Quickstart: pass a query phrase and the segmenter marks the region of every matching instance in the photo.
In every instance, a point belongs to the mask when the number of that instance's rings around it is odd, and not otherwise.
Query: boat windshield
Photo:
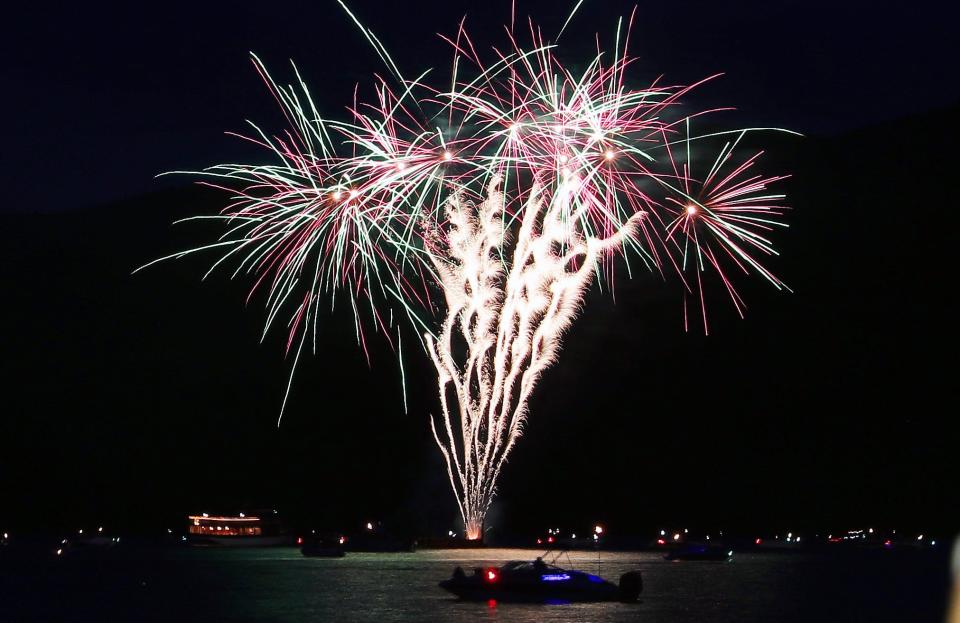
[[[512,561],[503,565],[501,570],[507,572],[559,571],[563,570],[555,566],[544,563],[541,566],[537,567],[534,562],[528,561]]]
[[[505,571],[515,571],[524,570],[524,568],[532,568],[532,563],[525,561],[512,561],[503,565],[502,570]]]

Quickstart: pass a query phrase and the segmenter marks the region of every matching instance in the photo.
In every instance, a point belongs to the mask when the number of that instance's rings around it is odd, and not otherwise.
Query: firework
[[[687,293],[696,299],[707,331],[702,281],[707,271],[716,273],[740,313],[744,304],[733,283],[736,273],[758,274],[780,289],[785,286],[760,262],[774,252],[769,231],[782,226],[783,197],[766,190],[779,179],[754,173],[760,153],[739,160],[735,149],[748,130],[692,135],[692,120],[709,111],[683,112],[680,101],[694,87],[660,84],[635,89],[628,78],[630,24],[617,30],[613,53],[600,52],[576,74],[558,60],[557,50],[532,23],[522,38],[509,28],[506,47],[482,56],[462,26],[448,40],[454,56],[449,89],[431,86],[424,75],[406,80],[381,42],[348,11],[394,76],[376,81],[370,101],[352,104],[344,120],[323,118],[294,66],[295,85],[278,85],[255,55],[252,62],[287,117],[286,130],[272,135],[255,126],[244,138],[264,148],[271,160],[261,165],[227,164],[204,170],[205,183],[230,192],[231,201],[219,216],[227,230],[219,240],[169,257],[213,249],[221,254],[211,269],[226,265],[253,278],[252,294],[262,290],[267,309],[265,332],[278,322],[287,324],[287,351],[293,354],[290,378],[325,306],[346,298],[354,312],[358,343],[367,351],[366,330],[372,326],[402,350],[398,317],[412,324],[437,370],[440,412],[431,422],[469,538],[479,538],[502,466],[522,431],[529,397],[545,369],[556,361],[564,332],[576,316],[591,282],[613,280],[619,256],[628,268],[632,259],[657,272],[677,272]],[[702,172],[691,157],[708,138],[724,145]]]

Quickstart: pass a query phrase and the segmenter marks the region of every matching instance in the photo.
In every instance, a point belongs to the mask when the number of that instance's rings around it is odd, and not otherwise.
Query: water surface
[[[521,622],[642,621],[646,623],[800,621],[834,622],[941,621],[947,568],[945,557],[909,552],[863,552],[845,555],[756,553],[735,555],[731,562],[667,562],[653,552],[603,552],[600,557],[599,574],[614,581],[627,570],[641,570],[645,589],[637,604],[608,603],[559,605],[460,603],[436,586],[457,564],[467,568],[530,558],[537,552],[505,549],[425,551],[399,554],[349,554],[343,559],[307,559],[294,548],[244,549],[117,549],[108,553],[32,562],[0,560],[0,621],[169,621],[186,622],[237,621],[243,622],[368,621],[517,621]],[[597,554],[576,552],[561,557],[556,564],[597,573]]]

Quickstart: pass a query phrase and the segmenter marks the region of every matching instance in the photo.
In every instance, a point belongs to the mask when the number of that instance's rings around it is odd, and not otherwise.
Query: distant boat
[[[329,536],[325,537],[315,536],[304,538],[301,549],[301,553],[306,557],[316,557],[335,558],[344,557],[345,553],[343,545],[345,541],[344,537],[340,536]]]
[[[276,511],[267,511],[250,514],[240,513],[235,516],[202,514],[189,516],[186,539],[188,544],[198,546],[248,547],[263,547],[289,545],[293,543],[292,538],[283,533]]]

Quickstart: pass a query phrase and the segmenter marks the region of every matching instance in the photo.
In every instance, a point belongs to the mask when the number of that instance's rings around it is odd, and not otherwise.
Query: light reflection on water
[[[940,613],[936,590],[922,593],[936,579],[940,567],[914,559],[838,558],[803,554],[736,554],[732,562],[666,562],[657,553],[603,552],[600,558],[599,574],[615,583],[625,571],[641,570],[645,584],[640,602],[560,605],[468,603],[458,601],[436,586],[457,564],[466,568],[535,557],[539,551],[506,549],[421,551],[416,553],[386,554],[352,553],[341,559],[303,558],[295,548],[247,550],[188,549],[150,550],[93,560],[75,561],[49,569],[0,575],[11,596],[20,598],[16,618],[83,620],[242,621],[320,622],[469,621],[567,622],[572,621],[643,621],[647,623],[797,621],[937,621]],[[556,564],[597,573],[596,552],[573,552],[560,558]],[[29,596],[42,588],[44,595]]]

